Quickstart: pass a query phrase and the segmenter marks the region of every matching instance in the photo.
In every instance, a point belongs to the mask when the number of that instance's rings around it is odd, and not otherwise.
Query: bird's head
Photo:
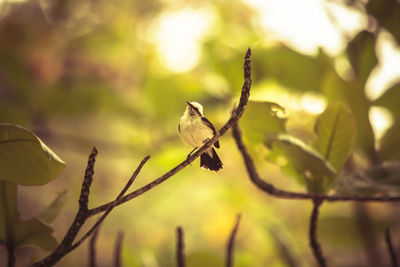
[[[188,105],[185,112],[189,115],[192,116],[197,116],[202,117],[203,115],[203,107],[200,103],[196,102],[192,102],[186,101]]]

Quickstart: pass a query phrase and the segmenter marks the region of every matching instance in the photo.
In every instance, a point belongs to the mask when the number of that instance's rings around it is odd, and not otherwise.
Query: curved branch
[[[238,148],[243,158],[249,178],[257,187],[268,194],[272,195],[278,198],[289,199],[294,199],[305,200],[309,199],[329,201],[329,202],[340,201],[350,201],[369,202],[367,201],[376,202],[383,202],[400,201],[400,196],[391,197],[389,196],[380,196],[376,197],[368,196],[351,196],[329,195],[301,193],[287,191],[276,188],[275,186],[261,179],[258,173],[253,160],[246,147],[242,139],[242,134],[238,124],[234,124],[232,128],[232,134]]]
[[[119,199],[89,210],[90,216],[92,216],[106,210],[110,207],[114,207],[119,205],[139,196],[165,181],[190,164],[204,152],[209,148],[235,124],[239,120],[243,113],[247,105],[252,81],[251,78],[251,68],[250,64],[251,60],[251,50],[249,47],[245,56],[244,69],[244,78],[245,80],[242,88],[241,95],[239,103],[237,107],[230,118],[222,128],[216,133],[214,137],[207,142],[194,153],[190,155],[187,159],[163,175],[146,185],[123,197]]]

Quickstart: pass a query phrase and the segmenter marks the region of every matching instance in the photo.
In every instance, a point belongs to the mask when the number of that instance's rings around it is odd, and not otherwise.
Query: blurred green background
[[[312,0],[292,1],[254,0],[232,1],[117,0],[12,1],[2,0],[0,4],[0,122],[17,124],[32,130],[68,164],[64,173],[48,185],[36,187],[19,187],[19,208],[24,219],[36,215],[63,190],[69,191],[65,206],[53,225],[57,239],[61,241],[78,207],[78,198],[88,155],[94,145],[99,151],[90,198],[90,208],[114,199],[142,158],[152,155],[132,187],[137,188],[151,181],[184,160],[191,149],[182,142],[177,131],[177,125],[188,100],[203,103],[206,117],[219,129],[229,117],[231,109],[237,101],[243,81],[243,59],[248,46],[252,48],[253,85],[250,99],[276,102],[285,108],[288,128],[293,134],[306,140],[312,139],[314,118],[331,102],[342,101],[350,105],[357,122],[356,168],[368,166],[372,162],[400,159],[398,136],[400,112],[395,100],[399,101],[400,61],[399,37],[400,5],[395,1],[371,1],[366,8],[366,1],[324,1]],[[223,266],[226,244],[237,213],[243,214],[236,245],[235,266],[287,266],[291,256],[300,267],[315,265],[308,243],[308,224],[311,202],[280,200],[267,196],[250,183],[240,156],[229,133],[221,138],[221,148],[218,152],[225,168],[218,173],[201,170],[197,161],[155,189],[113,210],[103,225],[97,243],[99,267],[112,264],[114,245],[118,232],[124,232],[123,260],[124,266],[175,266],[175,226],[184,227],[188,266]],[[393,218],[392,214],[399,209],[394,205],[370,204],[368,208],[350,203],[325,204],[321,210],[319,237],[330,266],[367,266],[367,250],[358,226],[360,210],[370,215],[377,234],[372,236],[376,251],[386,257],[381,229]],[[246,140],[262,175],[279,188],[300,191],[306,190],[281,172],[280,168],[263,160],[267,150],[262,144]],[[88,246],[87,242],[59,262],[56,266],[82,266],[87,264]],[[44,257],[48,252],[28,247],[17,251],[18,263],[22,266]],[[1,246],[0,258],[4,259],[5,252]],[[392,92],[385,98],[380,97],[386,92]]]

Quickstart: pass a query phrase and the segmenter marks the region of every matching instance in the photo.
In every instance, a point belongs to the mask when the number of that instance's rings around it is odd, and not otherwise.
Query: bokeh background
[[[224,124],[238,98],[243,81],[243,57],[248,47],[252,48],[253,83],[251,99],[273,101],[286,108],[289,128],[298,136],[306,138],[311,135],[315,116],[323,111],[330,99],[323,89],[337,86],[333,77],[325,74],[331,68],[343,80],[355,80],[346,50],[349,42],[362,30],[370,30],[375,38],[370,53],[376,54],[378,61],[370,75],[363,79],[361,93],[364,102],[354,97],[354,106],[371,103],[400,80],[400,50],[395,38],[388,30],[377,28],[377,23],[365,12],[366,1],[325,0],[280,1],[268,0],[217,1],[139,0],[66,0],[62,1],[40,0],[0,0],[0,122],[17,124],[32,130],[68,164],[64,173],[48,185],[36,187],[19,187],[19,208],[24,219],[36,215],[62,191],[67,189],[68,195],[61,213],[53,224],[55,237],[60,241],[77,210],[79,192],[88,156],[94,145],[99,151],[90,198],[91,207],[110,201],[117,195],[143,156],[152,155],[132,187],[137,188],[151,181],[181,162],[191,150],[179,137],[177,126],[188,100],[202,102],[207,116],[217,129]],[[113,210],[101,228],[97,244],[99,266],[109,266],[113,261],[114,245],[118,232],[123,232],[123,262],[125,266],[165,267],[175,265],[175,226],[184,227],[188,266],[223,266],[226,244],[237,214],[242,213],[235,254],[236,266],[287,266],[291,258],[300,266],[315,265],[308,243],[308,223],[312,204],[305,201],[279,200],[263,194],[248,179],[240,156],[229,133],[221,138],[221,148],[218,152],[225,168],[218,173],[201,170],[197,161],[155,189]],[[396,208],[383,204],[357,205],[353,203],[335,203],[322,206],[319,231],[320,241],[331,266],[366,266],[370,247],[360,231],[358,214],[369,214],[378,234],[372,236],[372,250],[386,257],[380,230]],[[360,115],[373,130],[364,134],[374,137],[376,142],[359,148],[362,157],[379,145],[379,141],[394,122],[393,114],[383,107],[371,106],[360,108]],[[261,144],[250,143],[250,149],[263,176],[278,187],[290,190],[305,191],[303,187],[282,173],[280,169],[264,160],[267,149]],[[87,242],[59,262],[56,266],[85,266],[89,260]],[[18,251],[19,264],[23,266],[48,254],[40,249],[27,247]],[[400,15],[389,22],[396,31],[400,26]],[[5,265],[3,246],[0,265]]]

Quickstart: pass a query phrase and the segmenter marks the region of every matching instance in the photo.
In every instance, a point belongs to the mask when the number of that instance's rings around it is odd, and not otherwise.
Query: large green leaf
[[[375,51],[375,39],[374,34],[367,31],[362,31],[356,35],[354,39],[350,42],[348,44],[346,51],[348,55],[349,59],[354,71],[357,76],[359,81],[364,85],[368,78],[371,71],[377,65],[378,61]]]
[[[49,251],[53,250],[58,244],[56,240],[52,235],[53,229],[49,226],[44,223],[37,218],[33,218],[28,220],[18,220],[15,226],[15,238],[14,243],[16,247],[20,247],[28,245],[33,245]]]
[[[62,172],[65,166],[64,162],[34,134],[23,128],[18,126],[6,124],[0,124],[0,180],[4,180],[23,185],[31,186],[32,185],[42,185],[47,183],[59,176]]]
[[[287,119],[280,117],[284,112],[285,114],[285,109],[278,104],[271,102],[267,102],[249,101],[246,111],[243,116],[241,120],[241,124],[244,130],[246,138],[250,141],[254,143],[262,143],[265,139],[265,135],[273,133],[282,133],[286,132],[285,125]]]
[[[374,101],[373,105],[381,106],[387,108],[393,115],[395,117],[400,119],[400,107],[399,103],[400,99],[400,83],[398,83],[387,90],[384,94]]]
[[[352,152],[355,141],[356,132],[354,119],[350,109],[346,105],[339,103],[330,106],[317,118],[315,125],[315,131],[318,137],[313,146],[323,157],[326,160],[338,171],[340,170]]]
[[[400,3],[396,0],[369,0],[366,6],[367,12],[371,15],[377,19],[378,23],[389,31],[394,37],[398,44],[400,44],[400,29],[399,25],[400,17]]]
[[[327,98],[329,103],[335,103],[339,102],[346,103],[350,108],[354,116],[357,130],[356,141],[357,148],[361,151],[368,157],[375,157],[375,140],[371,124],[368,117],[370,105],[370,101],[366,98],[363,87],[359,83],[347,82],[340,78],[336,72],[332,71],[327,73],[323,85],[322,91]]]
[[[67,195],[67,191],[61,191],[49,206],[44,210],[43,210],[39,216],[40,219],[49,224],[53,222],[56,217],[57,217],[63,206],[65,202]]]
[[[279,164],[284,172],[288,175],[297,179],[302,184],[306,184],[308,192],[317,193],[322,193],[328,191],[335,181],[336,175],[336,170],[316,151],[311,147],[305,144],[301,141],[295,138],[285,134],[281,134],[268,137],[265,143],[267,147],[271,150],[267,156],[267,160]]]

